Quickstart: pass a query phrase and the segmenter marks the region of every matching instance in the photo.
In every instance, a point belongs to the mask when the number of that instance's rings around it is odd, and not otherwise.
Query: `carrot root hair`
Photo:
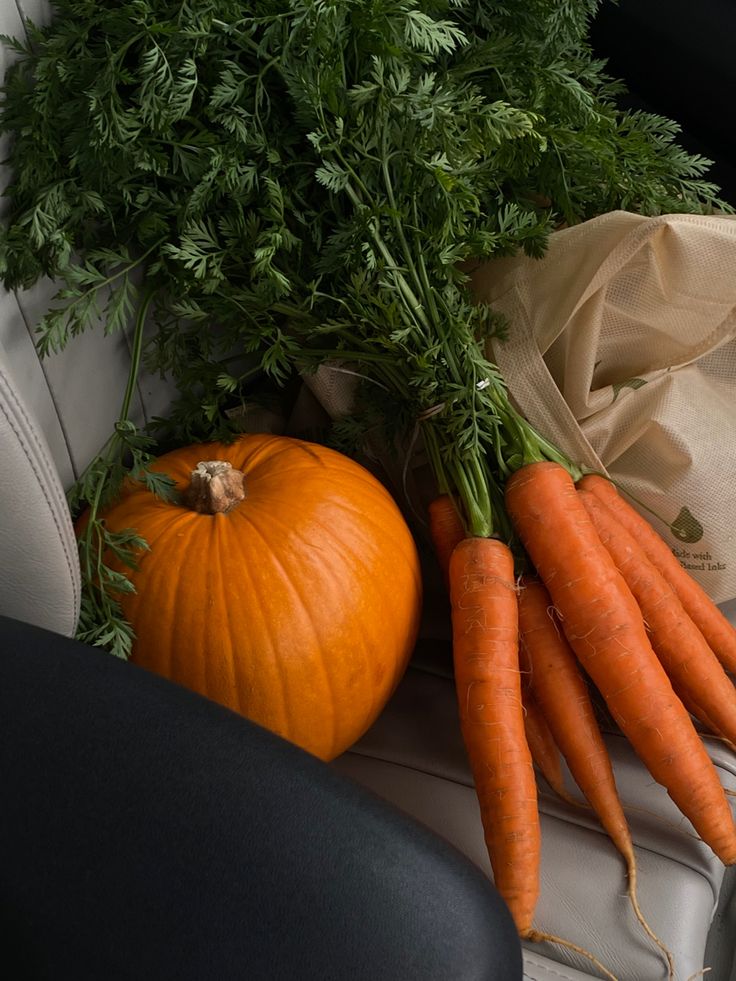
[[[661,951],[667,963],[668,971],[668,981],[672,981],[675,977],[674,957],[671,951],[652,929],[643,914],[639,905],[637,893],[637,867],[632,855],[632,862],[627,862],[628,868],[628,895],[635,915],[644,932]]]
[[[618,981],[618,978],[604,966],[596,956],[585,948],[579,945],[558,936],[541,931],[531,929],[524,934],[522,938],[534,943],[550,943],[562,946],[584,957],[591,963],[610,981]]]

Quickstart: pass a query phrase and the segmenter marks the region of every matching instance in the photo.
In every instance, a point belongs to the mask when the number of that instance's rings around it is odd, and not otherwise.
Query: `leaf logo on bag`
[[[704,533],[704,529],[700,522],[694,517],[687,507],[682,507],[677,517],[670,526],[671,531],[680,541],[688,543],[696,543],[701,539]]]
[[[615,402],[622,389],[627,388],[634,390],[638,389],[647,384],[646,380],[641,378],[634,378],[621,382],[612,384],[613,396],[612,402]]]

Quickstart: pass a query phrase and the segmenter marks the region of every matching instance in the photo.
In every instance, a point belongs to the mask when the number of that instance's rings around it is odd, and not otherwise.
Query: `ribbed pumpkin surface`
[[[224,460],[245,473],[247,498],[226,514],[199,514],[182,505],[162,502],[140,486],[133,487],[104,515],[112,531],[133,528],[150,544],[137,572],[128,572],[138,592],[124,600],[124,611],[135,629],[134,662],[224,704],[323,758],[332,759],[353,743],[374,721],[402,676],[416,638],[421,604],[421,575],[414,541],[392,497],[369,472],[343,455],[318,445],[282,437],[251,434],[228,446],[211,444],[190,447],[161,456],[153,468],[171,476],[182,491],[199,460]]]

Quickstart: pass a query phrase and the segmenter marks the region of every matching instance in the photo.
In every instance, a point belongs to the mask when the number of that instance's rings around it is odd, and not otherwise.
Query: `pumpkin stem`
[[[199,513],[215,515],[219,513],[224,514],[236,507],[246,497],[245,476],[240,470],[234,469],[230,463],[225,461],[200,461],[192,472],[190,484],[182,496],[183,503],[191,509]]]

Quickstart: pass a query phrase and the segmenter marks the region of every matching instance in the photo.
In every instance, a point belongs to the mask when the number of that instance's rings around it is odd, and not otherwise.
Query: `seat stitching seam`
[[[54,500],[49,492],[47,482],[29,451],[28,442],[33,442],[38,453],[46,466],[53,470],[53,466],[48,459],[36,432],[22,405],[17,398],[4,373],[0,370],[0,379],[8,404],[12,404],[18,415],[27,424],[30,437],[30,441],[27,434],[22,432],[15,419],[5,408],[5,402],[1,403],[4,415],[18,440],[19,445],[33,471],[54,523],[72,581],[76,583],[78,576],[78,568],[72,561],[66,541],[66,537],[60,523],[58,509],[60,503],[59,499]],[[73,592],[73,612],[75,629],[79,616],[79,606],[76,588]]]

